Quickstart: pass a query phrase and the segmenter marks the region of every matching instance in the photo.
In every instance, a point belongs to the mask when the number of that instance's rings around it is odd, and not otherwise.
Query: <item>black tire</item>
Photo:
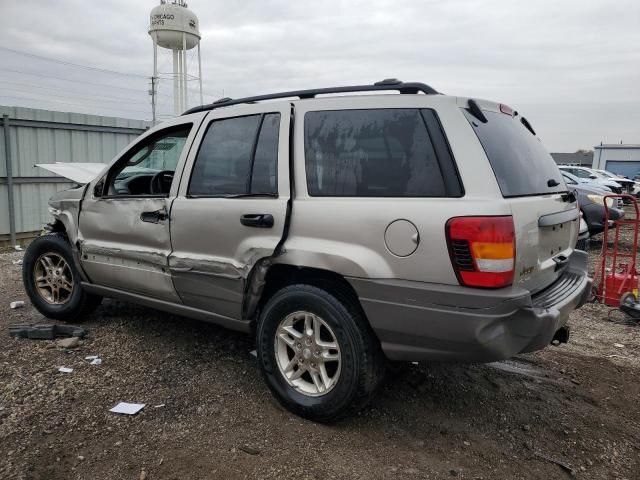
[[[576,245],[576,249],[580,250],[587,251],[589,239],[587,238],[579,240],[578,240]]]
[[[356,412],[365,406],[371,399],[384,377],[385,359],[378,340],[368,324],[359,305],[348,297],[306,284],[296,284],[281,289],[272,296],[261,311],[257,327],[257,348],[259,364],[265,381],[276,398],[285,408],[297,415],[318,422],[331,422]],[[341,370],[335,386],[325,394],[320,396],[308,396],[291,387],[278,368],[274,346],[275,337],[279,324],[287,315],[302,310],[307,311],[319,316],[331,327],[339,345],[341,353]]]
[[[58,233],[53,233],[36,238],[28,247],[24,256],[22,273],[25,290],[35,308],[46,317],[57,320],[78,322],[83,320],[102,302],[102,297],[87,293],[80,284],[80,276],[75,266],[70,245],[65,235]],[[49,303],[38,293],[35,281],[35,273],[34,268],[40,256],[49,252],[53,252],[64,258],[71,271],[73,279],[73,290],[67,301],[60,305]]]

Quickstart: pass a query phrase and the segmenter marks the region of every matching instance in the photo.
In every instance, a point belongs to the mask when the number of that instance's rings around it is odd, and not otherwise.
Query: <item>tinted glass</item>
[[[260,120],[260,115],[254,115],[214,121],[210,124],[202,142],[195,161],[188,193],[192,195],[217,195],[240,194],[246,193],[248,189],[253,146]]]
[[[250,193],[260,193],[273,194],[277,193],[277,167],[280,114],[266,114],[261,127],[255,154]]]
[[[354,110],[310,112],[305,115],[305,156],[308,190],[311,196],[416,197],[445,196],[446,190],[436,154],[420,111],[413,109],[386,109],[382,110]]]
[[[487,123],[482,123],[464,108],[463,111],[478,137],[484,149],[492,167],[502,193],[504,197],[545,194],[566,191],[563,179],[555,162],[537,137],[532,134],[521,122],[519,117],[512,117],[506,114],[487,111],[483,111],[487,119]],[[553,179],[559,184],[554,187],[549,187],[547,182]]]

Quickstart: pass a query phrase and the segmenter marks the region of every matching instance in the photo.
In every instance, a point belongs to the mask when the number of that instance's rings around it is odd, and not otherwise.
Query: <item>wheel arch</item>
[[[285,263],[271,263],[270,259],[265,259],[255,265],[248,279],[243,305],[243,317],[250,319],[254,325],[262,308],[275,293],[286,286],[298,283],[313,285],[326,290],[340,298],[348,297],[361,311],[362,315],[366,318],[357,294],[350,282],[342,275],[333,271],[305,265],[293,265]]]

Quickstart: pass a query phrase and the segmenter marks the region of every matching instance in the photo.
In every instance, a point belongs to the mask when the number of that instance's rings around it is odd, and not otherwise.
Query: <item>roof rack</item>
[[[318,95],[357,92],[382,91],[398,91],[402,94],[417,94],[421,92],[430,95],[440,93],[424,83],[412,82],[405,83],[396,79],[386,79],[371,85],[363,85],[292,91],[241,98],[237,99],[225,98],[220,99],[208,105],[194,107],[184,112],[183,115],[210,110],[240,104],[253,103],[261,101],[294,97],[301,99],[307,99],[316,97]]]

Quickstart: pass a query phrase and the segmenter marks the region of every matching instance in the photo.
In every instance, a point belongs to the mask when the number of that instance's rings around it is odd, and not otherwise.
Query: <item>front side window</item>
[[[195,160],[188,192],[189,196],[221,196],[251,194],[277,194],[277,158],[280,114],[273,113],[262,115],[253,115],[212,121],[204,136]]]
[[[305,116],[305,158],[308,192],[313,196],[413,197],[439,197],[452,195],[445,180],[446,172],[439,161],[436,150],[438,145],[445,150],[444,140],[439,137],[439,145],[431,139],[432,128],[427,129],[428,121],[436,122],[433,112],[414,109],[372,109],[368,110],[353,110],[308,112]],[[460,194],[459,184],[455,194]]]
[[[191,129],[191,123],[187,126],[175,127],[155,134],[134,149],[115,165],[109,174],[107,191],[110,196],[127,195],[167,195],[170,190],[176,168]]]

